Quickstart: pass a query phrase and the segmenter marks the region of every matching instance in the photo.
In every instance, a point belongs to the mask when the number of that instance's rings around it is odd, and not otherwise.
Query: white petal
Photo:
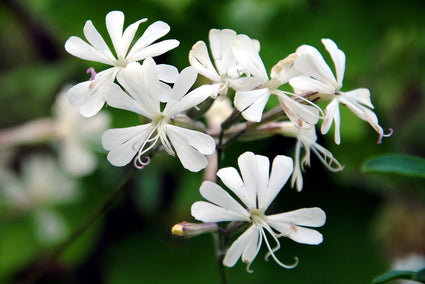
[[[151,44],[158,39],[162,37],[167,34],[170,30],[170,26],[166,23],[161,21],[158,21],[153,23],[149,26],[148,27],[143,34],[137,41],[133,46],[129,52],[128,57],[132,57],[141,50],[145,48]],[[135,60],[133,61],[137,61],[139,60]]]
[[[249,209],[257,209],[257,187],[256,189],[257,181],[257,177],[258,167],[255,155],[251,152],[246,152],[240,155],[238,159],[238,163],[242,177],[244,181],[245,187],[247,191],[247,200],[248,204],[246,204]]]
[[[268,158],[264,156],[259,155],[255,155],[255,158],[258,170],[257,169],[256,178],[257,181],[256,186],[257,194],[258,208],[261,209],[267,209],[264,207],[267,203],[268,199],[268,193],[269,175],[270,163]]]
[[[226,186],[235,193],[238,198],[247,206],[248,206],[249,202],[247,199],[245,186],[239,174],[235,168],[231,167],[226,167],[228,168],[223,168],[218,171],[217,175]]]
[[[232,211],[241,216],[240,220],[249,221],[249,217],[250,215],[247,210],[240,205],[233,197],[218,185],[212,182],[208,181],[204,181],[200,188],[200,192],[203,197],[210,202],[227,210]]]
[[[175,83],[177,79],[179,74],[178,69],[174,66],[166,64],[158,64],[157,66],[158,76],[161,81],[169,83]]]
[[[122,38],[123,29],[124,21],[124,14],[120,11],[111,11],[113,12],[109,12],[106,16],[106,26],[114,47],[117,53],[118,57],[122,56],[121,44]]]
[[[65,46],[66,51],[74,56],[78,57],[82,59],[87,60],[104,63],[104,64],[113,65],[111,58],[109,58],[84,41],[78,37],[72,36],[66,41]]]
[[[342,82],[344,77],[345,67],[346,58],[344,52],[338,48],[334,41],[330,39],[322,39],[322,43],[324,44],[332,59],[334,63],[336,72],[336,76],[338,83],[339,86],[342,86]]]
[[[172,39],[168,39],[170,40],[164,40],[160,42],[150,45],[136,52],[132,55],[128,55],[127,58],[130,61],[139,61],[149,57],[155,57],[163,54],[170,50],[175,48],[179,45],[179,41]],[[132,51],[135,48],[133,47]]]
[[[180,100],[182,99],[184,95],[186,95],[189,90],[195,82],[197,77],[197,74],[196,69],[190,66],[182,70],[173,86],[172,90],[171,97],[176,100]]]
[[[255,122],[260,122],[262,118],[262,116],[265,106],[267,103],[269,98],[269,94],[266,94],[266,95],[262,97],[253,103],[252,105],[242,112],[242,116],[248,121]]]
[[[219,86],[216,84],[212,85],[203,85],[199,87],[187,94],[180,100],[176,101],[171,97],[164,110],[164,114],[170,117],[175,116],[173,115],[179,114],[201,103],[205,100],[212,95],[217,93]]]
[[[168,124],[166,127],[166,133],[169,138],[171,143],[175,150],[183,166],[187,169],[191,171],[196,172],[206,167],[208,162],[204,155],[208,155],[214,152],[215,146],[215,142],[213,138],[206,134],[196,131],[183,128]]]
[[[193,204],[191,208],[191,215],[197,220],[204,222],[214,222],[237,221],[243,221],[245,218],[239,214],[235,213],[234,211],[230,211],[223,208],[210,203],[202,201],[198,201]]]
[[[123,33],[120,45],[120,53],[118,54],[121,54],[123,58],[127,56],[128,49],[133,40],[138,28],[140,24],[141,23],[147,21],[147,18],[144,18],[128,26]]]
[[[342,97],[345,98],[349,98],[350,100],[358,102],[372,109],[374,108],[370,98],[370,92],[368,89],[364,88],[360,88],[351,91],[342,93]]]
[[[132,127],[124,128],[110,129],[105,132],[102,137],[102,145],[104,149],[109,151],[118,146],[125,143],[134,137],[141,133],[146,133],[146,137],[152,129],[151,124],[146,124]]]
[[[211,50],[218,72],[222,75],[226,75],[231,68],[237,63],[232,53],[231,44],[232,40],[236,37],[236,32],[232,30],[228,29],[221,30],[211,29],[209,33],[209,39]]]
[[[303,76],[298,76],[289,80],[289,84],[296,90],[297,90],[297,93],[316,92],[324,94],[334,94],[336,90],[335,89],[332,85],[327,84],[317,80],[310,77],[305,76],[301,75]]]
[[[115,58],[108,47],[103,38],[96,29],[93,25],[91,21],[90,20],[86,22],[86,23],[83,30],[86,38],[91,45],[99,52],[112,62]]]
[[[67,91],[67,97],[70,103],[74,106],[79,106],[83,104],[85,100],[89,93],[90,85],[96,83],[92,81],[85,81],[74,86]]]
[[[322,243],[323,239],[322,234],[315,230],[303,227],[296,226],[292,224],[286,223],[273,224],[269,223],[273,228],[279,231],[282,235],[291,239],[299,243],[305,244],[316,245]]]
[[[247,247],[252,246],[249,242],[255,242],[255,240],[259,238],[258,237],[256,238],[252,237],[256,234],[258,235],[259,233],[258,229],[253,225],[250,227],[234,241],[228,250],[223,260],[223,265],[229,267],[233,267],[246,249]]]
[[[202,41],[198,41],[192,48],[189,53],[189,59],[190,65],[196,69],[198,73],[211,80],[214,82],[220,82],[221,78],[215,69],[209,57],[206,44]]]
[[[118,73],[117,78],[118,82],[121,84],[131,97],[135,99],[138,103],[143,112],[150,115],[154,113],[159,112],[160,108],[160,102],[157,96],[160,94],[151,95],[151,90],[149,90],[147,84],[144,82],[146,81],[145,74],[148,73],[155,72],[155,67],[154,63],[150,62],[150,59],[146,59],[142,65],[136,62],[131,63],[125,68]],[[159,83],[158,84],[158,92],[160,92]],[[151,76],[155,76],[152,73]],[[159,81],[156,79],[152,79],[154,80]]]
[[[139,150],[141,146],[146,140],[153,129],[150,123],[145,125],[142,125],[133,127],[117,129],[112,129],[108,130],[103,134],[102,139],[102,144],[105,149],[110,151],[107,158],[110,163],[115,166],[124,166],[128,164]]]
[[[272,168],[270,175],[270,177],[266,191],[259,195],[259,207],[262,208],[267,209],[276,196],[280,191],[287,181],[293,170],[293,163],[291,158],[281,155],[277,155],[273,161]]]
[[[146,108],[137,101],[125,93],[119,86],[113,83],[105,90],[105,99],[108,105],[117,108],[134,112],[143,116],[148,117],[150,112],[147,111]]]
[[[326,134],[329,130],[332,125],[333,121],[335,121],[335,143],[339,145],[340,143],[340,120],[339,103],[339,99],[333,99],[328,105],[325,109],[325,113],[326,115],[323,121],[321,128],[321,132],[322,134]]]
[[[252,40],[246,35],[238,35],[232,42],[231,46],[234,56],[239,63],[244,67],[248,74],[252,74],[255,77],[261,78],[265,83],[268,79],[267,72],[261,59],[258,53],[258,51]]]
[[[342,86],[339,86],[331,70],[317,49],[311,46],[307,45],[303,45],[296,50],[299,56],[295,59],[294,64],[295,68],[299,70],[300,72],[312,77],[328,85],[332,86],[336,89],[338,89]]]
[[[264,110],[265,106],[268,101],[270,94],[269,90],[266,88],[256,90],[248,91],[238,91],[235,96],[234,103],[235,107],[240,111],[242,111],[245,119],[249,121],[257,122],[261,121],[262,114]]]
[[[302,226],[315,227],[319,227],[324,225],[326,221],[326,216],[325,212],[321,209],[317,207],[311,208],[304,208],[288,212],[277,214],[267,216],[269,221],[275,223],[275,222],[282,223],[292,223],[296,225]]]
[[[96,92],[90,93],[90,94],[85,101],[80,107],[79,110],[81,115],[85,117],[91,117],[98,113],[101,109],[105,103],[105,98],[104,100],[102,89],[105,89],[103,88],[99,88]]]
[[[317,123],[319,119],[319,110],[311,105],[302,104],[292,99],[284,94],[280,94],[278,97],[284,111],[290,120],[296,125],[301,128],[308,128]]]

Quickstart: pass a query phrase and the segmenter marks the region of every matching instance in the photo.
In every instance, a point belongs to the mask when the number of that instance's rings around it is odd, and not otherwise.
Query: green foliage
[[[408,176],[415,177],[425,178],[425,159],[419,157],[406,155],[394,154],[388,154],[373,158],[365,162],[363,166],[363,172],[370,173],[381,173],[396,174]]]
[[[413,280],[421,283],[425,283],[425,269],[424,269],[417,272],[411,271],[406,271],[394,270],[379,276],[373,280],[373,284],[377,284],[389,282],[389,281],[401,279],[406,280]]]

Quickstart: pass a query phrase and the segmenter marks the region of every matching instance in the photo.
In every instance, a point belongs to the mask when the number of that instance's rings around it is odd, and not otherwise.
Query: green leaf
[[[410,271],[406,271],[395,270],[391,271],[379,276],[373,280],[373,284],[385,283],[386,282],[393,280],[402,279],[413,280],[415,277],[416,272]]]
[[[408,176],[425,178],[425,159],[419,157],[407,155],[395,154],[389,154],[374,158],[373,158],[365,162],[363,166],[363,172],[370,173],[393,173]]]
[[[416,273],[414,280],[420,282],[425,283],[425,268],[421,270]]]

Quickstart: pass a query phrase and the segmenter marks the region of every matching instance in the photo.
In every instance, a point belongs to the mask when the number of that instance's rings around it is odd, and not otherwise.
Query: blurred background
[[[189,65],[188,52],[197,40],[207,41],[210,28],[229,28],[259,40],[261,44],[260,54],[268,70],[302,44],[312,44],[326,55],[320,38],[332,38],[348,56],[343,91],[365,86],[370,89],[376,112],[384,129],[393,128],[395,133],[377,146],[377,135],[369,125],[342,107],[342,145],[334,145],[332,134],[319,138],[319,142],[331,151],[345,168],[341,173],[329,173],[315,157],[304,175],[304,190],[299,194],[287,184],[270,209],[271,213],[316,206],[326,210],[327,222],[319,231],[325,236],[320,246],[306,246],[283,238],[277,256],[285,263],[291,263],[296,255],[301,261],[295,269],[287,270],[264,260],[265,250],[261,250],[251,267],[253,274],[247,273],[242,262],[228,270],[229,283],[370,283],[373,278],[391,269],[395,262],[410,255],[425,255],[424,179],[361,173],[362,164],[369,158],[385,153],[402,153],[425,157],[425,102],[425,23],[423,17],[425,1],[401,1],[278,0],[270,1],[248,0],[210,1],[182,0],[124,0],[118,1],[0,0],[0,134],[0,234],[0,283],[18,283],[30,278],[48,253],[76,230],[111,193],[125,176],[133,170],[132,166],[117,168],[109,164],[99,142],[104,128],[133,126],[139,119],[126,112],[108,108],[95,123],[78,117],[62,118],[63,106],[58,96],[68,85],[87,80],[86,69],[94,64],[68,55],[62,46],[71,35],[82,37],[85,20],[90,19],[108,42],[104,16],[111,10],[122,10],[126,17],[125,26],[146,17],[150,20],[139,27],[140,35],[148,25],[158,20],[166,21],[172,28],[166,38],[178,39],[181,45],[156,60],[175,65],[180,70]],[[132,177],[110,211],[98,220],[51,265],[37,283],[216,283],[220,281],[212,237],[207,235],[188,240],[172,237],[170,231],[175,222],[194,221],[190,214],[190,204],[201,199],[198,189],[202,180],[202,173],[193,174],[183,169],[177,159],[161,153],[154,156],[150,165]],[[223,166],[234,166],[238,156],[248,150],[273,158],[277,154],[292,155],[296,140],[277,136],[256,142],[237,142],[225,150]],[[13,127],[26,125],[24,134],[37,136],[36,143],[26,143],[23,136],[21,145],[10,147],[4,134],[14,135]],[[74,121],[72,127],[63,121]],[[83,169],[74,165],[90,165]]]

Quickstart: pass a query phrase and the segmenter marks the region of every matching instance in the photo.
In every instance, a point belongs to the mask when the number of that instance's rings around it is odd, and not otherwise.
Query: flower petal
[[[240,205],[233,197],[218,185],[212,182],[208,181],[204,181],[200,188],[200,192],[203,197],[210,202],[227,210],[232,211],[241,216],[239,220],[250,221],[249,217],[250,215],[247,210]]]
[[[103,96],[103,91],[108,87],[101,87],[103,88],[99,88],[96,92],[90,93],[90,94],[86,99],[79,109],[81,115],[85,117],[91,117],[98,113],[101,109],[105,103],[105,99]]]
[[[176,152],[183,166],[187,169],[191,171],[196,172],[206,167],[208,162],[204,155],[208,155],[213,153],[215,148],[215,142],[213,138],[206,134],[196,131],[187,129],[173,125],[167,124],[166,129],[167,136],[169,137],[170,141]]]
[[[346,59],[345,55],[343,51],[339,49],[335,42],[330,39],[322,39],[322,42],[331,56],[335,66],[337,82],[341,89],[344,76]]]
[[[134,127],[125,128],[119,129],[111,129],[106,131],[102,137],[102,144],[105,149],[110,151],[108,154],[107,158],[110,163],[115,166],[124,166],[128,164],[139,150],[140,146],[145,142],[152,130],[151,124],[147,124]]]
[[[221,82],[221,78],[215,69],[208,54],[207,45],[202,41],[197,41],[192,48],[189,53],[189,59],[190,65],[194,67],[197,71],[200,74],[214,82]]]
[[[106,26],[114,47],[116,51],[118,58],[122,56],[121,45],[123,29],[124,21],[124,14],[120,11],[110,11],[106,16]]]
[[[174,100],[171,96],[170,98],[163,112],[163,113],[169,117],[179,114],[201,103],[205,100],[212,95],[217,93],[220,85],[214,84],[212,85],[203,85],[199,87],[187,94],[180,100]]]
[[[249,205],[249,201],[247,199],[245,186],[239,174],[235,168],[231,167],[226,167],[228,168],[223,168],[218,171],[217,175],[221,180],[230,190],[232,190],[235,195],[247,206]]]
[[[175,83],[179,75],[178,69],[174,66],[166,64],[158,64],[157,66],[158,76],[161,81],[169,83]]]
[[[211,50],[212,55],[219,74],[224,75],[228,75],[228,71],[235,65],[237,64],[236,60],[232,53],[231,44],[232,40],[236,37],[236,32],[232,30],[228,29],[220,30],[215,29],[211,29],[209,33],[209,39]]]
[[[232,211],[230,211],[205,201],[198,201],[193,204],[191,208],[191,215],[197,220],[204,222],[216,222],[237,221],[242,221],[245,219],[240,215]]]
[[[246,204],[249,209],[257,209],[257,188],[256,188],[258,180],[257,179],[258,166],[256,158],[253,152],[246,152],[240,155],[238,159],[238,163],[242,177],[244,181],[245,186],[247,193],[246,195],[248,204]]]
[[[295,59],[294,64],[295,68],[301,72],[318,80],[327,85],[331,86],[336,89],[338,89],[342,86],[339,86],[331,70],[328,65],[323,58],[319,51],[315,48],[311,46],[307,45],[303,45],[297,49],[298,57]]]
[[[232,42],[231,46],[233,53],[233,55],[236,59],[245,69],[246,73],[250,74],[263,80],[263,82],[267,82],[268,80],[267,72],[261,59],[257,48],[253,42],[248,36],[244,35],[238,35]]]
[[[105,42],[103,38],[94,26],[92,22],[88,20],[85,25],[83,29],[84,34],[89,43],[99,52],[106,58],[109,59],[112,64],[113,66],[113,62],[115,59],[109,48]]]
[[[291,175],[293,171],[293,163],[292,158],[281,155],[279,155],[274,158],[271,171],[270,176],[267,187],[265,187],[265,191],[258,195],[259,208],[262,208],[266,210],[285,184]],[[268,172],[268,165],[267,170]]]
[[[243,116],[246,120],[250,121],[257,122],[261,121],[262,114],[270,96],[270,91],[266,88],[256,90],[248,91],[238,91],[235,96],[234,103],[235,106],[238,110],[243,112]]]
[[[187,94],[189,90],[195,82],[197,77],[197,73],[194,67],[189,66],[182,70],[180,74],[178,76],[174,85],[172,89],[171,98],[176,100],[180,100],[184,97],[183,96]]]
[[[246,248],[252,246],[251,242],[255,242],[256,238],[258,241],[258,237],[255,238],[255,234],[259,235],[259,232],[255,225],[252,225],[242,234],[234,241],[226,253],[226,254],[223,260],[223,265],[229,267],[233,267],[241,256],[244,251],[246,251]]]
[[[113,62],[111,58],[109,58],[89,44],[78,37],[72,36],[66,41],[65,46],[65,50],[72,55],[80,58],[86,60],[104,63],[104,64],[113,65]]]
[[[267,216],[269,223],[292,223],[296,225],[302,226],[315,227],[319,227],[324,225],[326,221],[326,216],[325,212],[321,209],[317,207],[311,208],[304,208],[288,212],[277,214]]]

